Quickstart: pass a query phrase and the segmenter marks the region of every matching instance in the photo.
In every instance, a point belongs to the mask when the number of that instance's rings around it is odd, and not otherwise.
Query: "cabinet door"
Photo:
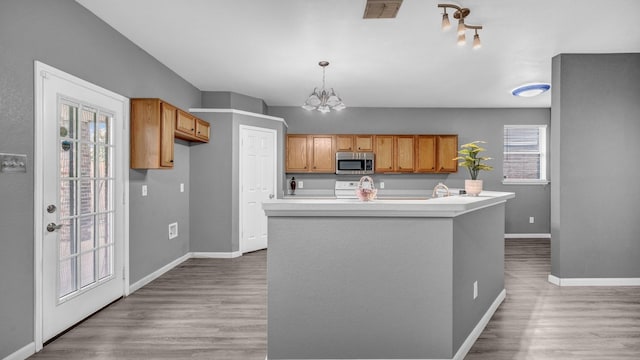
[[[287,135],[286,158],[286,172],[309,172],[308,162],[307,141],[307,135]]]
[[[173,167],[174,159],[173,160],[174,152],[174,130],[177,112],[177,108],[167,103],[163,102],[161,104],[161,125],[160,148],[160,167]]]
[[[438,135],[437,138],[437,164],[438,172],[458,172],[458,162],[453,158],[457,157],[458,145],[458,135]]]
[[[416,149],[415,153],[416,159],[416,172],[424,173],[435,172],[436,170],[436,140],[435,136],[429,135],[417,135],[416,138]]]
[[[337,135],[336,138],[336,151],[354,151],[354,137],[351,135]]]
[[[375,172],[392,172],[394,168],[393,166],[394,152],[394,137],[391,135],[381,135],[379,136],[375,136]]]
[[[176,126],[176,131],[184,133],[190,135],[195,135],[196,120],[194,116],[181,110],[178,110]]]
[[[335,173],[335,159],[334,136],[330,135],[310,135],[309,137],[311,145],[311,172]]]
[[[410,135],[400,135],[395,137],[395,170],[401,172],[413,172],[415,167],[414,162],[414,136]]]
[[[373,136],[369,135],[356,135],[355,138],[355,151],[360,152],[372,152],[373,150]]]
[[[200,119],[196,119],[195,132],[195,136],[200,139],[206,142],[208,142],[210,137],[210,125],[209,123],[205,121]]]

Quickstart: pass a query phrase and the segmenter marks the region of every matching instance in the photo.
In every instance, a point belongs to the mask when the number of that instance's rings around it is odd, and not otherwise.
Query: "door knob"
[[[274,198],[274,194],[269,194],[269,199],[273,199]]]
[[[59,229],[63,226],[62,224],[58,225],[57,225],[54,223],[49,223],[46,228],[48,232],[52,232]]]
[[[56,210],[57,209],[55,205],[51,204],[52,205],[48,205],[46,209],[48,213],[54,213]]]

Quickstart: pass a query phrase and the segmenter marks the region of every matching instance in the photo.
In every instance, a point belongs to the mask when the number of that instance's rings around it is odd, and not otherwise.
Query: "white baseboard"
[[[640,286],[640,278],[559,278],[553,275],[549,274],[548,281],[553,284],[559,286]]]
[[[549,239],[551,238],[551,234],[547,233],[532,233],[528,234],[524,233],[514,233],[510,234],[505,234],[504,236],[505,238],[516,239]]]
[[[26,359],[35,353],[35,344],[36,343],[32,342],[4,358],[3,360],[22,360]]]
[[[144,286],[148,284],[162,275],[188,259],[191,258],[191,253],[187,253],[159,269],[141,279],[133,284],[129,285],[129,294],[133,293]]]
[[[498,295],[494,301],[464,342],[460,347],[452,359],[453,360],[463,360],[486,326],[489,322],[491,318],[506,297],[506,291],[504,288]]]
[[[242,252],[238,251],[233,251],[235,252],[192,252],[191,255],[192,258],[234,258],[242,256]]]

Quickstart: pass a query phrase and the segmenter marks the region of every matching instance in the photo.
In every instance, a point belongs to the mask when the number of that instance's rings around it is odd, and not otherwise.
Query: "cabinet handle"
[[[316,166],[314,166],[313,169],[316,169]]]
[[[175,161],[173,160],[168,161],[172,163]]]
[[[389,169],[392,169],[392,167],[389,167]]]
[[[192,128],[191,131],[194,131],[196,129]]]

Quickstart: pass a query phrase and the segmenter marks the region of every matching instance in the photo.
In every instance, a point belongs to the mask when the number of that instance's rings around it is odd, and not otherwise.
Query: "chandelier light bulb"
[[[476,30],[476,34],[474,35],[473,44],[473,49],[480,49],[482,46],[479,36]]]
[[[447,13],[446,12],[446,8],[445,11],[443,14],[442,19],[442,23],[441,25],[442,31],[448,31],[451,27],[450,21]]]
[[[457,32],[458,35],[462,35],[465,33],[466,29],[465,25],[464,20],[465,19],[461,18],[458,23]]]
[[[466,37],[464,33],[460,35],[458,35],[457,41],[457,45],[460,46],[464,46],[466,43]]]

